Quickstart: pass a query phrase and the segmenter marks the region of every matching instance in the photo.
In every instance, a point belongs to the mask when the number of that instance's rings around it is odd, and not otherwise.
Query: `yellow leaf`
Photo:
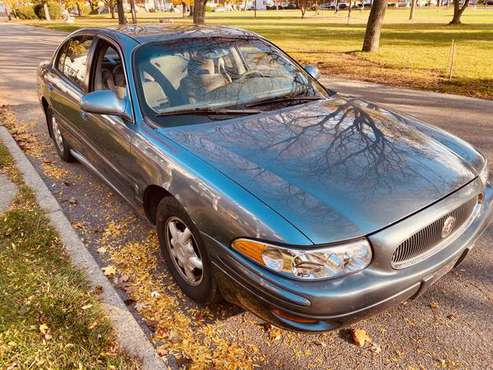
[[[352,338],[355,344],[359,346],[359,347],[363,347],[364,346],[366,342],[371,342],[371,339],[365,330],[359,329],[353,329],[351,330],[352,334]]]
[[[116,269],[113,265],[109,265],[109,266],[102,268],[103,274],[109,277],[115,275],[116,273]]]
[[[86,310],[92,307],[92,304],[89,304],[82,306],[82,310]]]
[[[42,334],[46,334],[48,332],[49,328],[46,324],[41,324],[39,327],[39,329]]]

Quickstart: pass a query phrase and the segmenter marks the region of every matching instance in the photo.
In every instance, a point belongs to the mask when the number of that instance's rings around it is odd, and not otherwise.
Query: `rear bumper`
[[[366,269],[358,273],[338,279],[319,281],[297,281],[276,275],[253,263],[229,248],[205,236],[214,267],[216,279],[225,298],[251,311],[260,317],[279,326],[294,330],[309,331],[324,331],[338,328],[359,320],[408,299],[418,296],[457,264],[461,262],[490,222],[493,203],[493,190],[489,184],[484,190],[484,198],[480,206],[465,229],[444,248],[425,260],[407,268],[395,270],[378,262],[378,253],[370,235],[376,257]],[[463,191],[464,195],[477,190],[478,184],[473,184]],[[419,217],[419,213],[411,217]]]

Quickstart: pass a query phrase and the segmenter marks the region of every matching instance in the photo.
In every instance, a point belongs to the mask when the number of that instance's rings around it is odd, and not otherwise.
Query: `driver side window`
[[[105,41],[99,41],[100,44],[97,49],[95,61],[93,84],[93,91],[102,90],[112,90],[116,93],[118,97],[123,98],[127,93],[127,84],[123,66],[123,62],[119,53],[115,48]]]

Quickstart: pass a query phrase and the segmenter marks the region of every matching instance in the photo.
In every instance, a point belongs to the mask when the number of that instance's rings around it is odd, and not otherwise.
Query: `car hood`
[[[289,221],[316,244],[345,240],[369,234],[397,221],[435,202],[472,180],[476,175],[471,165],[447,147],[419,131],[398,115],[361,100],[343,98],[337,95],[331,99],[299,105],[257,115],[200,124],[159,129],[161,133],[185,147],[235,181]]]

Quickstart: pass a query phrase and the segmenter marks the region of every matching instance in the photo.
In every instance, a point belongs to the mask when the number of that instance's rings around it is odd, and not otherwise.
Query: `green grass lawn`
[[[23,183],[22,178],[15,168],[13,160],[5,147],[0,143],[0,172],[8,175],[20,188],[13,205],[7,212],[0,215],[0,369],[26,369],[30,368],[63,369],[138,368],[137,363],[122,352],[116,342],[110,323],[105,317],[94,294],[82,274],[70,264],[58,237],[37,205],[32,191]]]
[[[387,9],[382,37],[380,53],[370,54],[360,52],[369,11],[354,10],[348,24],[347,11],[341,11],[336,14],[332,11],[308,12],[305,19],[301,19],[299,10],[267,11],[257,11],[257,18],[253,18],[253,12],[210,13],[206,15],[206,23],[239,27],[254,31],[270,39],[303,63],[316,63],[328,75],[414,87],[488,98],[493,98],[493,7],[473,9],[469,7],[463,15],[463,25],[455,26],[447,25],[452,16],[452,8],[429,8],[417,9],[414,21],[408,21],[409,8]],[[106,16],[79,17],[73,25],[54,22],[30,22],[46,27],[68,31],[85,26],[103,27],[117,23]],[[169,18],[172,23],[190,23],[190,19],[168,13],[139,14],[138,19],[141,23],[156,22],[163,18]],[[456,41],[457,51],[452,81],[448,81],[448,63],[452,40]]]

